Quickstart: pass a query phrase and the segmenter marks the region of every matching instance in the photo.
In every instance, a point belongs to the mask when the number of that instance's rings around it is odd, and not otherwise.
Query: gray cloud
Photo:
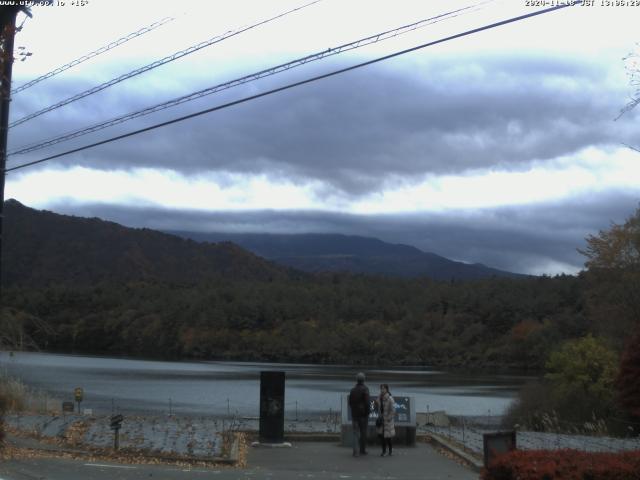
[[[473,263],[477,262],[505,270],[534,274],[567,272],[572,273],[581,269],[585,259],[575,250],[585,246],[584,237],[610,227],[610,222],[621,223],[638,208],[638,196],[610,192],[605,194],[577,198],[570,201],[541,204],[524,207],[507,207],[469,212],[451,212],[444,214],[380,215],[361,216],[336,213],[292,211],[202,212],[141,207],[125,207],[105,205],[58,204],[48,207],[56,212],[85,216],[95,216],[133,227],[146,227],[163,230],[239,232],[301,233],[312,232],[353,234],[376,237],[389,242],[408,244],[452,259]]]
[[[380,66],[368,68],[264,98],[146,134],[55,161],[68,165],[80,163],[104,169],[142,167],[172,168],[190,174],[211,171],[266,174],[299,180],[320,180],[349,195],[366,194],[394,181],[417,182],[427,174],[454,173],[491,167],[524,169],[530,162],[570,154],[588,146],[634,143],[637,112],[630,112],[623,120],[614,124],[613,119],[624,104],[626,91],[613,90],[606,82],[606,67],[569,58],[537,57],[522,59],[511,56],[489,56],[448,59],[436,58],[409,73]],[[12,147],[37,138],[59,132],[171,97],[176,92],[154,94],[122,88],[97,94],[94,101],[83,100],[69,112],[51,113],[34,122],[33,128],[19,127],[12,134]],[[319,72],[316,67],[228,92],[56,147],[55,152],[254,93]],[[82,90],[79,85],[66,84],[57,91],[23,101],[19,96],[12,106],[15,119],[63,92]],[[38,159],[50,152],[40,152],[24,156],[24,160]]]

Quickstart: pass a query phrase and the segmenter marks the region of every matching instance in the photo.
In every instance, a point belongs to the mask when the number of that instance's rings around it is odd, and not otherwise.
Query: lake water
[[[388,383],[394,396],[414,396],[418,412],[443,410],[452,415],[501,415],[512,401],[520,387],[531,378],[526,376],[450,372],[425,368],[409,368],[401,367],[388,369],[346,366],[231,362],[169,362],[21,352],[11,355],[7,352],[0,352],[0,368],[12,376],[19,377],[26,384],[46,392],[57,399],[72,400],[74,387],[82,387],[84,391],[83,407],[93,409],[94,413],[110,413],[113,407],[124,413],[168,413],[170,408],[172,413],[184,415],[225,415],[258,416],[260,370],[281,370],[286,372],[286,416],[292,418],[297,412],[300,418],[339,411],[341,395],[347,393],[354,383],[355,375],[359,370],[365,372],[372,394],[377,392],[379,383]]]

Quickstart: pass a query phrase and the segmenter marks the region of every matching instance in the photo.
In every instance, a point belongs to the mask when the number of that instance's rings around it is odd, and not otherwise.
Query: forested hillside
[[[499,279],[453,284],[422,280],[395,280],[362,276],[334,275],[303,280],[259,281],[218,281],[189,286],[168,285],[161,282],[106,283],[89,287],[10,288],[6,293],[7,304],[18,310],[47,321],[53,332],[38,335],[44,348],[58,351],[217,359],[404,364],[421,364],[541,368],[548,351],[565,338],[577,336],[587,331],[587,324],[583,311],[583,280],[575,277],[543,278],[511,280]]]
[[[213,278],[257,279],[266,280],[288,277],[287,271],[229,242],[214,244],[201,243],[148,229],[133,229],[95,218],[82,218],[31,209],[14,200],[7,200],[4,208],[3,269],[3,280],[6,285],[43,286],[55,284],[83,286],[104,282],[120,282],[148,280],[185,284],[191,284]]]
[[[579,276],[500,278],[453,282],[346,274],[310,275],[280,268],[231,244],[200,244],[148,230],[135,230],[95,219],[84,219],[34,211],[16,203],[7,206],[6,276],[3,317],[4,325],[18,326],[16,338],[32,337],[41,348],[54,351],[136,355],[149,357],[439,365],[477,367],[511,367],[537,370],[542,368],[550,352],[568,339],[580,337],[589,332],[609,338],[621,347],[631,321],[616,299],[619,294],[632,294],[609,269],[595,268]],[[604,312],[617,312],[613,322]]]

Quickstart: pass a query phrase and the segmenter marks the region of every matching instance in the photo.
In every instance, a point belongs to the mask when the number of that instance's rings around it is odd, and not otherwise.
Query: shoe
[[[388,456],[392,456],[393,455],[390,451],[388,455]]]
[[[384,457],[386,454],[386,452],[383,452],[379,455],[382,457]]]
[[[360,455],[356,452],[354,452],[353,455],[353,457],[357,457]]]

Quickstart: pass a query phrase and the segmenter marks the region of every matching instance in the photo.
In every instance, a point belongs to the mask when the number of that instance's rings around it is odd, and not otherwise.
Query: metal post
[[[1,65],[0,92],[0,307],[2,303],[2,236],[4,201],[6,158],[7,148],[11,84],[15,30],[15,25],[16,17],[20,7],[3,7],[1,22],[2,49],[0,61]]]
[[[465,419],[463,416],[462,421],[462,439],[463,447],[467,446],[466,445],[465,440]]]
[[[169,416],[173,415],[172,414],[172,400],[173,399],[169,398]]]

